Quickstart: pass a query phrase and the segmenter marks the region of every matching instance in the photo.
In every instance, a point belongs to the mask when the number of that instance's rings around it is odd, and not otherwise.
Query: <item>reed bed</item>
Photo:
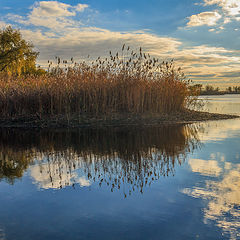
[[[0,113],[2,117],[12,117],[36,115],[40,117],[62,115],[67,116],[76,115],[80,116],[85,115],[99,116],[117,113],[129,113],[133,114],[154,113],[165,113],[182,112],[194,102],[189,93],[189,81],[185,79],[184,75],[180,68],[176,69],[172,61],[168,62],[161,62],[147,54],[143,53],[141,48],[136,52],[132,51],[124,45],[121,52],[114,54],[110,51],[110,56],[107,58],[99,58],[91,62],[90,61],[75,63],[72,58],[70,63],[57,57],[57,65],[53,67],[50,62],[48,72],[41,76],[31,76],[19,77],[0,75]]]

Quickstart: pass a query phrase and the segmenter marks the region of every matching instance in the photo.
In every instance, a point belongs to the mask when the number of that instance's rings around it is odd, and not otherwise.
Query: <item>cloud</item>
[[[84,58],[89,54],[94,58],[100,56],[107,56],[110,48],[113,52],[119,51],[123,43],[130,46],[132,50],[141,47],[147,52],[162,59],[170,59],[174,58],[177,62],[186,65],[190,65],[194,63],[213,65],[227,63],[231,61],[239,63],[240,57],[227,56],[226,54],[233,54],[233,52],[224,48],[210,47],[204,45],[193,47],[183,47],[182,43],[179,39],[167,37],[162,37],[142,31],[140,32],[115,32],[99,28],[81,27],[83,28],[73,28],[67,29],[60,37],[57,33],[55,38],[52,32],[44,32],[40,30],[35,31],[27,30],[23,30],[22,32],[25,38],[32,39],[35,46],[37,46],[41,54],[39,59],[45,61],[52,58],[56,55],[66,58],[74,57],[78,59]]]
[[[40,2],[36,2],[32,8],[33,9],[31,15],[31,16],[38,17],[55,17],[70,16],[74,16],[75,14],[75,12],[68,9],[71,8],[71,5],[54,1],[42,1]]]
[[[5,22],[1,21],[0,22],[0,29],[6,27],[7,25]]]
[[[239,78],[240,76],[240,71],[233,71],[229,72],[222,72],[220,76],[218,77],[227,78]]]
[[[210,12],[203,12],[196,15],[191,15],[193,16],[189,17],[189,21],[186,26],[191,26],[191,27],[207,25],[208,26],[213,26],[219,24],[221,25],[218,31],[215,30],[217,29],[209,29],[210,33],[211,32],[219,33],[222,29],[223,31],[223,25],[229,24],[230,22],[235,21],[239,21],[240,19],[240,1],[238,0],[202,0],[205,2],[202,4],[198,4],[206,7],[211,6],[215,6],[215,8],[217,8]],[[222,17],[222,21],[220,23],[219,21]]]
[[[216,74],[195,74],[192,76],[196,77],[201,78],[211,78],[216,76]]]
[[[32,9],[31,16],[38,17],[62,17],[75,16],[76,14],[76,12],[81,12],[85,10],[85,9],[89,7],[87,4],[78,4],[75,6],[74,6],[56,1],[42,1],[38,2],[34,2],[36,3],[32,6]]]
[[[57,55],[67,58],[74,57],[79,59],[85,57],[89,54],[93,57],[104,56],[108,55],[109,50],[118,51],[124,43],[134,49],[138,48],[141,46],[148,52],[153,55],[165,55],[174,54],[182,43],[178,39],[167,37],[161,37],[145,32],[115,32],[105,29],[90,27],[73,28],[73,27],[65,30],[64,34],[56,37],[49,37],[49,32],[44,32],[40,30],[35,31],[29,30],[21,30],[26,39],[33,39],[33,43],[40,50],[41,54],[42,60],[48,60],[45,58],[51,58]]]
[[[32,40],[40,54],[38,63],[42,66],[47,66],[47,60],[53,60],[55,55],[65,59],[69,59],[72,57],[77,61],[83,60],[89,55],[93,59],[99,56],[106,57],[111,49],[113,53],[119,51],[124,43],[130,46],[132,51],[137,49],[141,46],[143,50],[163,60],[174,59],[177,66],[181,66],[187,75],[189,70],[190,72],[197,71],[199,74],[191,74],[191,79],[204,80],[203,79],[220,81],[222,79],[218,77],[223,71],[227,72],[236,71],[240,66],[240,56],[238,56],[236,52],[220,47],[212,47],[205,45],[190,47],[191,46],[186,47],[180,39],[175,38],[158,36],[144,31],[120,32],[115,32],[105,29],[93,27],[74,27],[64,28],[64,32],[57,31],[29,30],[22,30],[24,37],[29,40]],[[232,64],[231,67],[227,65]]]
[[[212,26],[216,25],[218,21],[221,17],[221,15],[217,12],[202,12],[202,13],[195,15],[191,15],[193,16],[189,17],[189,22],[186,24],[191,27],[206,25],[211,26]]]
[[[76,11],[81,12],[85,10],[85,9],[89,7],[87,4],[77,4],[79,5],[75,6]]]
[[[9,20],[15,23],[22,24],[29,24],[26,22],[26,18],[22,16],[14,14],[10,14],[12,13],[6,15],[7,20]]]
[[[78,4],[74,6],[56,1],[42,1],[38,2],[35,2],[33,6],[31,7],[31,11],[26,18],[21,16],[9,14],[8,18],[12,20],[15,18],[20,23],[26,25],[42,26],[47,28],[52,29],[62,28],[74,25],[78,25],[81,23],[79,22],[73,21],[71,17],[75,17],[78,12],[83,12],[86,8],[90,7],[86,4]]]
[[[240,57],[238,51],[231,51],[222,47],[215,47],[206,45],[192,46],[185,44],[181,39],[153,34],[150,30],[126,31],[110,31],[112,30],[96,27],[93,22],[89,27],[89,19],[95,18],[94,12],[88,5],[84,4],[71,5],[55,1],[44,1],[37,2],[30,8],[30,12],[24,16],[9,14],[5,16],[4,20],[11,22],[13,26],[20,28],[25,39],[32,41],[40,55],[38,59],[38,65],[47,66],[47,60],[52,60],[57,56],[68,60],[72,57],[77,61],[83,60],[89,55],[93,58],[108,56],[109,50],[113,52],[119,51],[124,43],[130,46],[132,50],[137,49],[141,46],[144,51],[163,60],[167,60],[174,59],[177,66],[181,66],[185,73],[197,71],[198,75],[191,74],[191,79],[202,80],[218,80],[226,81],[226,78],[219,78],[222,72],[233,72],[238,70],[240,66]],[[192,27],[198,25],[212,25],[222,16],[217,12],[206,12],[190,17],[188,25]],[[220,28],[217,26],[215,32]],[[82,14],[83,10],[87,12]]]
[[[204,0],[206,6],[207,5],[217,5],[222,8],[222,9],[225,13],[227,15],[231,16],[235,16],[240,15],[240,1],[238,0]]]

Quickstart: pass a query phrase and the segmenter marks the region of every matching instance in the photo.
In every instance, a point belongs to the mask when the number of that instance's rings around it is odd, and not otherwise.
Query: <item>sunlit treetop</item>
[[[17,75],[30,74],[36,72],[36,60],[39,53],[34,50],[33,44],[23,39],[21,34],[19,30],[15,30],[10,26],[0,30],[0,72],[5,72],[12,75]]]

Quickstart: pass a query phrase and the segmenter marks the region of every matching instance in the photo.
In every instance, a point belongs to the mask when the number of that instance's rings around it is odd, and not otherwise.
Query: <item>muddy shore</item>
[[[69,128],[92,128],[107,127],[114,126],[112,127],[127,126],[143,126],[167,124],[179,124],[199,122],[213,120],[218,120],[239,118],[240,116],[233,115],[212,113],[196,111],[187,111],[183,112],[170,114],[144,114],[140,115],[126,114],[113,114],[110,116],[103,116],[95,117],[83,115],[81,116],[64,116],[60,115],[56,116],[21,116],[9,118],[0,118],[0,128],[11,128],[34,129]]]

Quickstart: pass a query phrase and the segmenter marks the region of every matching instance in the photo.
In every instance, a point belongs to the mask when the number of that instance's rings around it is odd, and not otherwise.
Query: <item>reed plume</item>
[[[57,65],[53,67],[52,62],[49,63],[48,73],[44,75],[40,76],[11,77],[0,75],[0,112],[2,117],[11,117],[35,115],[42,116],[51,116],[62,115],[67,116],[76,115],[80,116],[88,114],[96,116],[109,115],[116,113],[129,113],[133,114],[154,113],[164,113],[183,112],[189,105],[193,104],[189,91],[189,82],[185,77],[180,68],[176,69],[173,62],[161,62],[157,59],[152,57],[148,54],[143,53],[142,48],[137,52],[132,51],[124,45],[122,48],[122,52],[113,54],[110,50],[110,56],[107,58],[98,58],[90,63],[86,62],[76,63],[71,57],[71,61],[62,60],[56,57]]]

